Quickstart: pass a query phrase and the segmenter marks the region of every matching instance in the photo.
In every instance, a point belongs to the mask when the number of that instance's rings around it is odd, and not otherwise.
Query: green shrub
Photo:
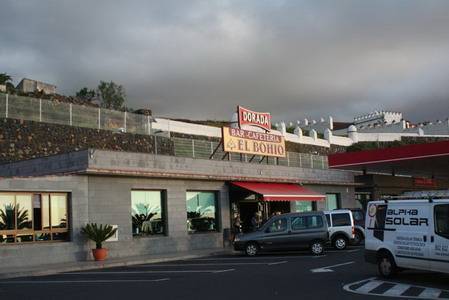
[[[110,225],[105,224],[107,225],[100,224],[99,226],[95,223],[90,223],[85,226],[81,229],[81,233],[86,235],[88,239],[92,240],[96,243],[96,247],[97,249],[101,249],[102,247],[102,243],[111,237],[116,233],[117,229],[115,227],[115,229]]]

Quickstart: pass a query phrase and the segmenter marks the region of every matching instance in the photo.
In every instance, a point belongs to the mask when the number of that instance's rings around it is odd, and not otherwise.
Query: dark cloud
[[[336,120],[349,120],[356,115],[379,109],[403,111],[408,118],[415,121],[443,119],[449,115],[449,1],[416,0],[394,1],[316,1],[60,1],[11,1],[2,1],[0,12],[0,72],[8,72],[18,80],[22,77],[31,77],[56,84],[61,92],[71,94],[83,86],[95,87],[100,80],[112,80],[125,86],[130,105],[134,107],[151,107],[157,115],[197,118],[228,118],[236,104],[245,105],[256,110],[272,112],[275,119],[295,120],[300,118],[333,115]]]

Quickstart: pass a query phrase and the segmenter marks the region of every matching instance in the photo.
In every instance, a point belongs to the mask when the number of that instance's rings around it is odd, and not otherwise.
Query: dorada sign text
[[[247,109],[240,106],[238,106],[238,116],[239,126],[240,128],[243,124],[244,125],[256,126],[266,130],[266,131],[270,131],[271,129],[271,117],[270,113],[265,113],[255,112]]]
[[[256,155],[265,156],[282,157],[286,157],[285,141],[283,136],[245,130],[235,128],[223,127],[223,151],[228,152]]]

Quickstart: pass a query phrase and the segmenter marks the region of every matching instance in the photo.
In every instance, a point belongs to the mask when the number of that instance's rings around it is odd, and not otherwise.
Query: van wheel
[[[390,278],[394,276],[397,272],[397,267],[394,260],[391,255],[390,253],[382,253],[379,258],[378,261],[378,271],[381,276],[385,278]]]
[[[322,242],[320,241],[315,241],[310,245],[310,249],[313,255],[322,255],[324,252],[324,246]]]
[[[256,256],[259,251],[259,246],[254,242],[250,242],[246,244],[245,248],[245,252],[247,256]]]
[[[361,232],[358,230],[356,230],[354,234],[353,245],[357,246],[360,245],[363,240],[363,236]]]
[[[335,249],[340,250],[344,250],[347,246],[348,242],[346,237],[342,236],[337,236],[334,240],[333,245]]]

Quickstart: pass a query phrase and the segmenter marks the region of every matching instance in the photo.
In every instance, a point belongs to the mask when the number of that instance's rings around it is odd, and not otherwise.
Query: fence
[[[151,119],[149,116],[100,108],[90,107],[55,101],[25,97],[0,93],[0,116],[4,116],[10,118],[65,125],[130,133],[137,134],[153,134]],[[262,163],[272,165],[278,165],[294,167],[324,169],[328,168],[327,156],[323,156],[303,153],[291,152],[287,152],[286,158],[279,158],[243,155],[232,153],[226,154],[220,147],[214,152],[218,145],[218,142],[191,139],[175,138],[171,138],[174,145],[175,156],[189,157],[203,159],[207,159],[236,161],[250,163]],[[162,136],[170,136],[167,132],[155,131]]]
[[[119,132],[124,132],[138,134],[151,134],[151,120],[149,116],[100,108],[90,107],[48,100],[4,94],[0,94],[0,116],[4,116],[7,118],[21,119],[49,123],[108,130]]]
[[[224,160],[263,164],[276,165],[304,168],[327,169],[328,167],[328,161],[326,156],[294,152],[287,152],[286,157],[284,158],[280,158],[257,156],[248,155],[244,154],[228,153],[223,152],[222,148],[220,147],[214,152],[220,142],[178,138],[172,138],[174,145],[175,156],[189,157],[205,159]]]

